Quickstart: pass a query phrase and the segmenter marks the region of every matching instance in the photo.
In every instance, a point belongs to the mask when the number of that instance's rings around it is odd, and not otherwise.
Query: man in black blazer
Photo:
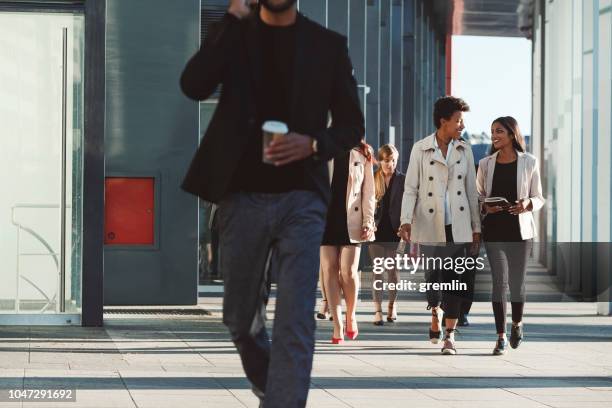
[[[295,0],[259,0],[260,6],[252,10],[248,4],[253,0],[230,0],[228,12],[210,33],[199,51],[188,63],[181,77],[181,88],[188,97],[198,100],[207,99],[219,85],[221,90],[218,106],[182,185],[185,190],[220,206],[217,213],[220,234],[221,268],[225,280],[223,321],[228,327],[254,391],[266,407],[303,407],[306,403],[313,357],[315,324],[313,314],[319,265],[319,251],[330,193],[327,161],[359,144],[364,134],[364,123],[345,38],[309,20],[297,12]],[[271,346],[265,326],[265,305],[267,301],[270,262],[274,264],[278,288]],[[264,151],[268,164],[262,162],[262,124],[269,120],[283,121],[290,131]],[[332,127],[326,127],[331,113]]]

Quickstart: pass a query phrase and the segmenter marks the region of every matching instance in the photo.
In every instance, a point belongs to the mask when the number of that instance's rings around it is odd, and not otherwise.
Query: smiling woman
[[[402,205],[400,235],[404,241],[422,243],[427,256],[459,258],[469,251],[473,255],[478,252],[480,237],[480,221],[475,180],[475,167],[471,148],[460,137],[464,128],[463,114],[471,109],[463,99],[450,96],[445,96],[437,100],[434,106],[433,118],[436,132],[414,144],[411,154],[407,172]],[[444,311],[446,319],[446,332],[442,354],[456,355],[454,333],[462,307],[466,293],[458,291],[429,291],[427,295],[428,301],[427,309],[432,311],[432,317],[429,338],[432,343],[437,344],[441,339],[442,295],[444,299]],[[440,281],[449,282],[458,276],[455,270],[446,271],[439,268],[431,268],[426,271],[426,282]]]
[[[490,155],[499,150],[503,150],[506,146],[511,145],[516,150],[522,152],[526,152],[526,146],[524,138],[519,128],[518,123],[514,118],[510,116],[501,117],[494,120],[491,126],[492,143]]]
[[[495,119],[491,126],[493,144],[490,155],[480,161],[478,171],[477,184],[482,206],[481,212],[484,216],[483,224],[485,245],[491,267],[493,282],[492,300],[498,338],[492,354],[501,356],[507,352],[506,329],[506,287],[509,282],[512,306],[512,328],[510,340],[510,346],[517,349],[523,338],[522,318],[525,299],[525,281],[527,262],[530,255],[533,239],[536,235],[534,219],[532,213],[540,209],[544,203],[542,195],[538,164],[535,157],[525,152],[525,144],[517,122],[513,117],[507,116]],[[512,205],[508,207],[483,202],[488,197],[504,197]]]

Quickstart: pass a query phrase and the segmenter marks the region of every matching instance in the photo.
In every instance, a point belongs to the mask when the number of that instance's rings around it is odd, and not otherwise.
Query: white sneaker
[[[457,352],[455,347],[455,343],[454,339],[450,337],[446,337],[444,340],[444,343],[441,351],[443,355],[455,355]]]

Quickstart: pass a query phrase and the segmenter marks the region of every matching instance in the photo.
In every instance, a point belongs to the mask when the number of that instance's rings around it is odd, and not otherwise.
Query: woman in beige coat
[[[434,108],[434,123],[437,129],[435,133],[415,143],[412,149],[406,177],[402,205],[400,235],[404,241],[424,244],[428,257],[443,258],[449,257],[456,259],[477,253],[480,240],[480,221],[474,162],[471,146],[459,138],[464,130],[463,113],[469,111],[469,106],[461,99],[449,96],[437,99]],[[441,324],[443,311],[446,316],[446,334],[441,353],[452,355],[456,354],[454,334],[462,303],[467,294],[458,290],[440,292],[436,290],[427,290],[428,308],[432,313],[431,327],[429,331],[430,342],[436,344],[440,341],[442,333]],[[425,276],[427,283],[443,282],[449,283],[455,280],[461,280],[461,271],[451,269],[433,268],[427,271]],[[470,254],[466,254],[466,243],[471,243]]]
[[[351,339],[356,339],[358,332],[356,317],[356,306],[359,287],[358,265],[360,252],[360,243],[374,240],[375,227],[374,220],[375,202],[372,149],[363,142],[360,146],[334,159],[331,185],[332,197],[329,206],[326,225],[320,252],[325,294],[333,320],[334,328],[332,336],[332,344],[341,344],[344,340],[344,333]],[[346,321],[342,318],[341,301],[342,292],[344,296],[347,310]]]

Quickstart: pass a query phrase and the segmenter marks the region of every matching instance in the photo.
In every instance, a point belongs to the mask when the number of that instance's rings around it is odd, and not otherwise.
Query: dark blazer
[[[261,23],[257,14],[239,20],[228,12],[206,38],[201,48],[187,64],[180,81],[182,91],[190,98],[200,101],[208,98],[218,85],[222,86],[218,105],[182,185],[183,189],[208,201],[217,202],[227,193],[235,170],[244,152],[249,137],[256,137],[260,134],[257,111],[257,94],[265,91],[262,76],[261,40],[258,27]],[[315,137],[317,141],[317,154],[305,159],[304,177],[309,178],[326,201],[330,198],[329,176],[326,162],[334,156],[359,144],[364,134],[364,121],[346,42],[346,38],[315,23],[298,13],[296,24],[295,62],[290,113],[289,130]],[[329,112],[333,120],[331,127],[327,128]]]
[[[404,189],[405,175],[397,170],[396,171],[389,187],[391,196],[390,195],[389,208],[388,208],[391,224],[393,230],[398,230],[400,226],[401,209]],[[382,203],[377,206],[376,217],[376,224],[378,225],[382,218]]]

